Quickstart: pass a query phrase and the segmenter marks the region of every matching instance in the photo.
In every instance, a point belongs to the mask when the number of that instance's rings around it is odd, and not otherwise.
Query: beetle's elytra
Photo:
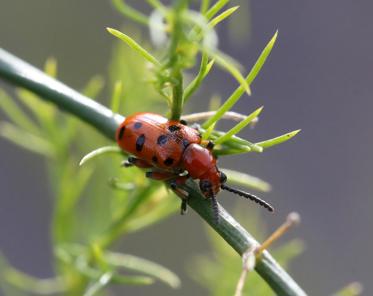
[[[270,211],[273,211],[273,207],[269,204],[261,199],[253,195],[230,187],[225,184],[227,178],[224,173],[219,170],[217,166],[217,160],[213,153],[213,143],[210,141],[203,141],[199,132],[195,129],[186,125],[186,122],[170,120],[158,114],[152,113],[135,113],[124,120],[117,129],[116,138],[118,144],[124,151],[136,157],[129,157],[124,166],[130,166],[134,165],[141,168],[148,168],[152,170],[146,173],[147,177],[158,180],[169,181],[172,187],[182,198],[182,214],[186,209],[186,197],[182,190],[178,190],[178,185],[183,184],[187,178],[198,179],[200,189],[205,198],[211,199],[215,219],[217,222],[218,216],[218,206],[216,200],[216,196],[221,189],[227,190],[256,202]]]

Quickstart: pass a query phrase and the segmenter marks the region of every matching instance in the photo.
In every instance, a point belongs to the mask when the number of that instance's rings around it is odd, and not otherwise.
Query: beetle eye
[[[227,180],[227,176],[222,172],[220,172],[220,183],[222,183],[222,184],[226,182]]]
[[[208,180],[201,180],[199,186],[200,186],[200,190],[205,193],[205,192],[209,192],[211,189],[212,185],[210,181]]]

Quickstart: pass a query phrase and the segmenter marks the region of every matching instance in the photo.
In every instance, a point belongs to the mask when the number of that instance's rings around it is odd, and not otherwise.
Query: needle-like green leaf
[[[111,272],[107,272],[103,274],[97,281],[93,282],[93,284],[89,286],[87,290],[84,294],[83,296],[92,296],[97,295],[97,293],[110,283],[113,277],[113,273]]]
[[[108,184],[109,182],[109,186],[113,187],[112,188],[124,191],[130,191],[135,189],[136,187],[137,186],[133,183],[125,182],[121,182],[116,178],[110,178]]]
[[[227,71],[240,83],[240,87],[250,96],[251,95],[251,91],[249,85],[246,80],[238,69],[228,56],[224,55],[220,52],[213,52],[215,53],[210,53],[210,54],[217,64]]]
[[[223,145],[233,149],[236,150],[242,150],[242,149],[246,152],[253,151],[258,152],[262,152],[263,148],[262,147],[251,142],[247,140],[241,138],[237,136],[232,136],[229,141],[224,142]],[[225,135],[226,133],[221,131],[213,130],[211,134],[210,138],[214,141],[218,138]],[[206,129],[200,128],[199,129],[199,130],[202,134],[206,132]]]
[[[278,29],[273,36],[267,44],[261,53],[259,57],[254,65],[251,70],[248,76],[247,81],[249,85],[253,82],[259,73],[271,52],[276,41],[278,36]]]
[[[37,119],[41,126],[45,129],[50,130],[50,123],[52,122],[55,115],[55,108],[51,105],[40,100],[38,96],[24,88],[17,88],[16,92],[20,101],[26,107],[30,110]]]
[[[128,233],[135,232],[139,231],[154,224],[179,211],[180,207],[179,201],[175,198],[173,200],[171,205],[167,202],[169,198],[169,192],[165,192],[167,193],[161,195],[162,200],[156,208],[153,208],[145,214],[141,214],[129,220],[126,224],[126,230]],[[166,198],[163,201],[163,195]]]
[[[3,283],[7,283],[16,288],[17,292],[22,293],[17,295],[58,295],[67,294],[67,287],[66,283],[62,277],[57,277],[40,279],[32,276],[21,271],[17,269],[8,263],[4,256],[0,252],[0,281],[1,291],[4,287]],[[10,295],[15,295],[11,293]]]
[[[33,134],[29,133],[22,129],[21,129],[14,125],[6,122],[0,123],[0,136],[1,136],[11,141],[21,147],[25,149],[42,155],[49,156],[53,156],[54,152],[53,145],[46,140],[40,137]]]
[[[201,14],[205,14],[207,11],[210,5],[210,0],[202,0],[201,3],[201,5],[200,10]]]
[[[225,112],[229,111],[240,98],[244,94],[245,90],[242,85],[237,88],[221,107],[217,110],[216,114],[207,120],[202,126],[203,128],[207,128],[213,123],[219,120],[223,116]],[[258,74],[268,57],[274,45],[277,38],[278,32],[276,32],[264,49],[258,59],[249,73],[246,78],[247,85],[251,85],[254,80]]]
[[[140,275],[122,275],[117,272],[115,267],[113,270],[107,270],[103,271],[88,265],[87,258],[91,255],[92,249],[78,244],[63,244],[55,249],[55,253],[58,258],[66,264],[74,266],[74,268],[83,274],[87,279],[91,279],[92,281],[86,292],[87,294],[90,288],[91,290],[89,295],[94,295],[110,282],[119,284],[132,285],[148,285],[154,283],[154,279],[152,277]],[[107,269],[114,266],[105,261],[104,254],[102,252],[102,263],[105,267]]]
[[[57,60],[55,58],[51,57],[49,57],[46,61],[44,67],[44,69],[45,73],[54,78],[58,77],[57,76]]]
[[[233,155],[242,154],[250,152],[252,152],[252,148],[251,150],[250,147],[243,147],[239,149],[229,148],[217,149],[215,150],[214,148],[214,154],[218,156]]]
[[[364,290],[364,289],[363,285],[359,282],[354,282],[350,283],[338,291],[338,292],[335,293],[334,292],[332,296],[357,296],[361,295]]]
[[[202,56],[200,68],[199,72],[193,81],[186,87],[184,91],[183,102],[185,103],[189,100],[192,95],[198,88],[201,84],[205,77],[207,76],[211,69],[214,63],[214,60],[208,62],[208,58],[207,54],[202,54]]]
[[[167,10],[166,9],[166,7],[158,0],[147,0],[147,1],[150,5],[156,9],[163,11]]]
[[[81,166],[85,164],[86,162],[104,154],[112,153],[119,154],[117,153],[122,153],[122,150],[117,146],[103,146],[105,147],[101,147],[93,151],[92,151],[83,157],[79,163],[79,166]]]
[[[180,280],[178,276],[174,273],[168,269],[160,265],[145,259],[135,256],[126,254],[111,252],[105,252],[104,258],[108,264],[116,268],[122,267],[123,268],[133,270],[131,271],[141,272],[147,275],[155,278],[167,284],[173,288],[178,288],[180,285]]]
[[[0,89],[0,107],[9,118],[11,120],[18,126],[27,131],[37,134],[40,132],[38,127],[21,108],[9,97],[7,93]]]
[[[141,285],[139,286],[146,285],[150,285],[154,283],[155,282],[153,278],[146,276],[129,276],[115,275],[113,278],[113,283],[121,284],[126,285]]]
[[[112,2],[115,8],[121,13],[125,16],[139,23],[144,25],[148,25],[148,17],[140,12],[134,9],[128,5],[122,0],[112,0]]]
[[[214,141],[216,145],[217,144],[221,144],[224,142],[228,140],[234,135],[238,133],[245,127],[253,120],[258,117],[261,112],[263,108],[264,107],[260,107],[249,115],[243,120],[237,124],[232,128],[225,134],[221,136]]]
[[[107,28],[107,31],[124,42],[133,49],[135,50],[147,60],[153,64],[157,66],[161,65],[159,61],[152,55],[140,45],[130,37],[127,35],[115,29],[111,28]]]
[[[235,6],[226,10],[225,11],[214,18],[209,22],[209,26],[214,27],[219,23],[226,19],[227,18],[236,11],[239,7],[240,6]]]
[[[205,15],[207,19],[210,19],[216,15],[230,0],[218,0],[206,13]]]
[[[209,138],[211,135],[215,127],[216,123],[215,123],[208,128],[206,130],[202,135],[202,139],[205,140],[209,139]]]
[[[82,91],[82,93],[88,97],[93,98],[91,99],[96,99],[104,87],[105,86],[105,82],[101,75],[96,75],[91,78],[84,87]]]
[[[119,110],[121,99],[123,91],[123,82],[119,80],[119,81],[116,82],[114,86],[114,89],[111,101],[111,109],[113,113],[117,113]]]
[[[257,145],[263,148],[263,149],[267,148],[280,144],[289,140],[299,133],[302,130],[298,129],[300,130],[296,130],[274,138],[260,142],[254,143]]]

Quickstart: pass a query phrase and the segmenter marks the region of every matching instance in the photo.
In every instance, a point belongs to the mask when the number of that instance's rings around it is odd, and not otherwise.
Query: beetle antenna
[[[218,205],[215,195],[211,195],[211,204],[213,215],[214,221],[217,225],[219,222],[219,214]]]
[[[275,211],[274,210],[274,209],[271,204],[270,204],[258,197],[252,194],[236,189],[228,186],[224,184],[222,184],[221,187],[221,189],[226,190],[233,193],[251,200],[258,204],[262,206],[271,212]]]

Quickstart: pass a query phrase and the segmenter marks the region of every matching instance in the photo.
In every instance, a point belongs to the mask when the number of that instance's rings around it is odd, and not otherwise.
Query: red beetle
[[[128,116],[118,128],[116,134],[116,139],[118,144],[123,150],[132,155],[123,165],[130,166],[134,165],[141,168],[152,168],[152,170],[146,173],[146,177],[158,180],[169,181],[172,188],[183,197],[181,208],[183,214],[186,210],[186,196],[181,193],[177,186],[183,184],[188,178],[199,179],[199,186],[201,191],[205,197],[211,199],[215,220],[218,220],[218,208],[216,200],[216,196],[220,189],[224,189],[244,197],[252,200],[271,211],[273,211],[273,207],[269,204],[261,199],[253,195],[230,187],[224,184],[227,180],[226,175],[217,168],[217,160],[212,151],[214,144],[210,141],[202,141],[200,132],[194,128],[187,126],[185,120],[178,121],[170,120],[160,115],[152,113],[137,113]]]

